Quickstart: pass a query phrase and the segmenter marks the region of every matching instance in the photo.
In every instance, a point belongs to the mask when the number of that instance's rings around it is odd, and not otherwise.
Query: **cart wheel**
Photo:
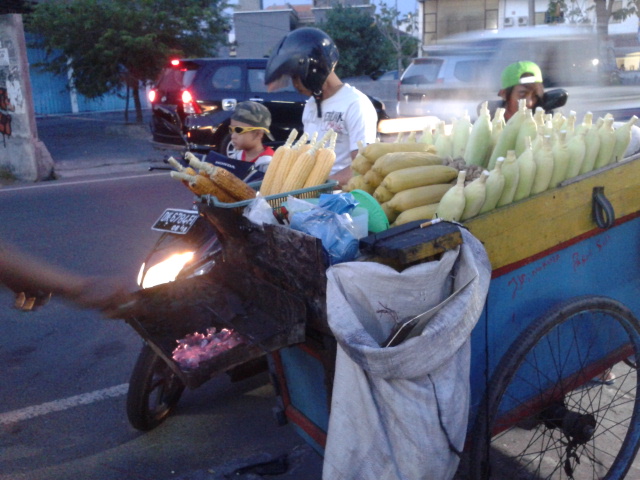
[[[623,479],[630,467],[638,449],[640,437],[640,401],[637,397],[638,378],[635,366],[640,350],[640,324],[628,308],[606,297],[578,297],[557,307],[539,320],[531,324],[511,346],[495,370],[488,388],[484,406],[480,409],[471,440],[470,473],[472,479],[501,478],[534,479]],[[596,378],[613,365],[614,384],[608,385]]]
[[[148,345],[144,345],[139,355],[130,378],[127,400],[127,413],[129,421],[134,428],[144,431],[151,430],[163,422],[177,404],[185,387],[183,383],[165,362]]]

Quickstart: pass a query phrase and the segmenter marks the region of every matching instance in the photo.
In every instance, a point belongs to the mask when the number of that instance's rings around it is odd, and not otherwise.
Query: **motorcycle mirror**
[[[559,88],[545,92],[542,99],[541,106],[546,112],[559,108],[565,105],[568,99],[568,92],[563,89]]]

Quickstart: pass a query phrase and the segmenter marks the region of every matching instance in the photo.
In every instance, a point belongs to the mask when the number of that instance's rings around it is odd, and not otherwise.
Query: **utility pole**
[[[529,20],[528,24],[531,26],[535,26],[535,0],[528,0],[528,14]]]

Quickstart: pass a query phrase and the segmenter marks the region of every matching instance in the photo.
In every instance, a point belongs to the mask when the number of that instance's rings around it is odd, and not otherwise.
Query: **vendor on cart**
[[[95,278],[85,277],[59,269],[47,263],[41,261],[14,247],[0,241],[0,284],[9,288],[16,293],[15,307],[24,311],[30,311],[47,303],[53,293],[57,294],[83,308],[97,308],[108,314],[130,299],[124,287],[124,282],[102,278]]]
[[[518,102],[522,99],[526,99],[526,107],[533,110],[538,106],[542,106],[542,101],[544,94],[543,79],[541,70],[539,66],[533,62],[529,61],[520,61],[508,65],[503,71],[501,75],[501,88],[498,94],[502,99],[502,103],[500,107],[505,108],[504,118],[507,120],[518,111]]]
[[[368,97],[357,89],[341,81],[334,70],[339,58],[339,52],[333,40],[323,31],[311,26],[294,30],[285,36],[271,54],[266,68],[265,81],[270,92],[286,85],[290,78],[294,86],[300,93],[310,96],[305,105],[302,120],[305,132],[311,138],[316,131],[319,139],[332,128],[338,135],[335,148],[336,160],[330,177],[345,185],[351,176],[350,166],[358,151],[358,141],[366,144],[375,142],[377,133],[377,115],[374,107]]]

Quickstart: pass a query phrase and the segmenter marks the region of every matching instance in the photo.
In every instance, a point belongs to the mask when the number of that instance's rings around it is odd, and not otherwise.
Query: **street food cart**
[[[604,478],[624,478],[640,443],[640,404],[636,368],[640,345],[640,275],[640,187],[640,156],[635,156],[574,178],[553,189],[471,219],[443,235],[464,227],[484,245],[492,267],[490,286],[482,314],[471,336],[471,394],[466,450],[469,456],[469,478],[487,478],[490,472],[526,470],[534,478]],[[267,353],[281,415],[321,454],[324,450],[329,422],[336,349],[336,342],[327,322],[326,287],[328,263],[318,239],[276,225],[257,226],[239,215],[238,207],[227,208],[203,196],[198,210],[218,229],[225,248],[224,261],[209,275],[148,289],[142,300],[169,313],[164,320],[137,318],[129,321],[186,386],[195,388],[211,377]],[[189,372],[179,367],[169,354],[177,338],[213,322],[216,326],[231,326],[248,338],[247,342],[231,349]],[[604,374],[611,370],[617,377],[612,385],[607,384]],[[436,258],[425,254],[417,262]],[[376,240],[375,234],[360,243]]]

